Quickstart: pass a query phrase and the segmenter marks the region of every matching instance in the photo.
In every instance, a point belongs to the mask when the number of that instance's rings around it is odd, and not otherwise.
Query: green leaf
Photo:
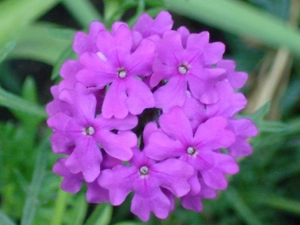
[[[232,188],[229,188],[224,192],[227,200],[232,206],[233,208],[237,213],[244,221],[246,224],[251,225],[264,225],[249,207],[236,190]]]
[[[0,22],[1,20],[0,27],[0,45],[7,42],[12,39],[16,39],[25,29],[26,25],[27,26],[38,18],[60,1],[58,0],[21,0],[23,1],[17,0],[8,0],[0,2]]]
[[[51,224],[54,225],[58,225],[62,224],[63,219],[65,210],[66,210],[66,205],[69,194],[70,193],[68,193],[64,191],[59,187],[58,195],[57,200],[55,206],[55,210],[52,219]]]
[[[74,37],[76,30],[68,28],[49,28],[47,32],[55,37],[61,38],[63,39],[70,40],[72,41]]]
[[[6,215],[0,210],[0,224],[3,225],[15,225],[15,223]]]
[[[7,107],[7,108],[16,110],[24,112],[44,119],[47,118],[47,114],[46,114],[44,109],[39,106],[21,98],[13,94],[6,91],[0,87],[0,105],[3,106]]]
[[[252,120],[258,128],[260,132],[276,133],[285,132],[289,131],[291,128],[292,127],[288,124],[282,122],[276,121],[268,121],[264,120],[264,118],[268,113],[270,109],[271,104],[272,103],[268,102],[267,103],[255,112],[254,114],[250,115],[246,115],[238,116],[238,118],[248,118]]]
[[[50,23],[40,22],[30,26],[24,31],[23,31],[21,36],[19,37],[18,42],[14,50],[12,51],[11,56],[17,58],[22,58],[35,60],[47,63],[48,64],[53,65],[63,52],[71,43],[72,41],[68,39],[62,39],[61,37],[57,37],[49,33],[50,28],[55,30],[56,26]]]
[[[274,47],[285,46],[296,55],[300,57],[300,31],[277,17],[272,15],[245,2],[234,0],[216,0],[212,1],[204,0],[164,0],[170,10],[182,15],[235,34],[245,36],[249,38],[253,38],[269,46]]]
[[[99,204],[93,212],[92,214],[89,218],[85,224],[86,225],[109,225],[110,222],[112,217],[112,211],[113,209],[111,205],[110,204],[102,203],[103,204]]]
[[[9,42],[3,46],[0,50],[0,65],[3,61],[7,56],[14,48],[16,43],[15,41],[11,41]]]
[[[122,221],[124,222],[120,222],[113,225],[140,225],[140,223],[128,221]]]
[[[287,212],[293,213],[297,215],[300,215],[300,202],[296,200],[288,199],[284,197],[268,193],[264,193],[258,192],[260,193],[254,192],[256,193],[248,193],[249,197],[249,200],[254,201],[257,203],[263,204],[268,206],[279,210],[283,210]],[[251,196],[255,196],[253,195],[257,196],[255,198],[251,198]]]
[[[41,187],[45,172],[47,161],[47,154],[49,146],[48,137],[46,137],[38,148],[37,147],[38,155],[37,160],[35,165],[33,177],[30,186],[28,190],[25,204],[21,221],[21,225],[31,225],[33,221],[38,205],[38,195]]]
[[[84,28],[88,28],[90,24],[93,20],[102,21],[102,17],[98,11],[95,8],[90,1],[80,0],[71,0],[73,1],[67,0],[62,0],[62,2],[64,5],[75,18]]]
[[[287,131],[290,129],[290,125],[287,124],[282,122],[274,121],[259,121],[257,124],[260,131],[261,132],[275,133],[279,133]]]
[[[261,7],[267,11],[285,20],[288,20],[290,11],[291,0],[277,1],[279,0],[273,1],[275,0],[248,0],[251,2]]]
[[[71,225],[82,225],[84,220],[85,219],[88,207],[88,204],[86,200],[85,195],[80,195],[77,199],[75,205],[72,218],[73,218],[72,223]]]
[[[34,79],[30,76],[25,79],[22,89],[22,95],[23,99],[33,104],[37,104],[37,90]],[[18,110],[11,110],[14,115],[25,125],[28,131],[33,133],[32,136],[35,137],[35,135],[33,131],[36,130],[37,125],[44,119],[40,117],[28,117],[28,113],[23,112]]]

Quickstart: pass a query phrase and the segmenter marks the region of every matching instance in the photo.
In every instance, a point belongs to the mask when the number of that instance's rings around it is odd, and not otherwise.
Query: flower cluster
[[[86,183],[87,187],[86,197],[88,202],[93,203],[109,202],[113,205],[121,205],[128,195],[133,192],[131,211],[144,221],[148,221],[151,211],[160,219],[166,218],[175,206],[175,198],[180,198],[182,206],[188,210],[202,211],[201,198],[216,198],[216,191],[226,189],[227,183],[225,175],[237,173],[239,169],[235,158],[249,155],[252,151],[247,139],[258,134],[255,126],[249,119],[237,119],[234,115],[246,106],[246,100],[243,94],[235,91],[244,85],[247,79],[247,73],[235,71],[235,61],[221,59],[225,50],[224,44],[219,42],[209,43],[209,32],[191,33],[185,26],[172,31],[173,22],[170,13],[163,11],[154,20],[147,14],[142,15],[131,30],[126,23],[118,22],[113,24],[110,32],[99,22],[92,22],[88,34],[77,32],[74,39],[73,49],[78,55],[78,60],[68,60],[63,64],[60,73],[63,80],[51,89],[54,100],[47,105],[48,126],[54,130],[51,140],[54,153],[66,155],[57,161],[53,168],[53,172],[63,177],[62,189],[68,192],[75,193],[81,189],[82,183]]]

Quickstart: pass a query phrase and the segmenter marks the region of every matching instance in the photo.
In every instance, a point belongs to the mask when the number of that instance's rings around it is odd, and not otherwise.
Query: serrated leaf
[[[7,56],[14,48],[16,44],[16,41],[11,41],[7,43],[0,49],[0,65],[3,61]]]

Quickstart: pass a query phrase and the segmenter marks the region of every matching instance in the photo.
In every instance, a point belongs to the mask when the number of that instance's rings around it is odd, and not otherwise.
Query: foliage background
[[[300,33],[298,29],[300,5],[300,0],[103,0],[0,0],[0,156],[0,224],[7,225],[19,224],[26,225],[50,224],[54,225],[95,224],[134,225],[143,224],[129,212],[130,199],[121,206],[114,208],[107,204],[94,205],[85,203],[84,189],[74,196],[59,189],[61,179],[50,171],[57,157],[51,153],[51,147],[48,140],[51,132],[45,125],[46,116],[44,107],[47,102],[51,101],[50,86],[59,81],[58,70],[65,59],[77,57],[72,53],[71,45],[73,36],[76,30],[87,30],[91,20],[100,20],[109,27],[115,20],[123,20],[132,25],[141,13],[146,12],[154,17],[161,9],[170,10],[175,21],[175,28],[184,25],[194,32],[208,30],[211,34],[211,41],[223,41],[227,47],[225,58],[236,59],[238,69],[249,72],[249,80],[243,91],[249,100],[248,107],[242,114],[253,119],[259,128],[261,134],[252,140],[255,152],[252,156],[240,160],[240,173],[230,178],[228,190],[219,193],[218,199],[203,201],[204,209],[201,213],[187,211],[179,207],[165,220],[161,221],[153,217],[145,224],[179,225],[210,224],[222,225],[231,224],[251,225],[270,224],[300,224],[300,218],[300,163],[300,106]]]

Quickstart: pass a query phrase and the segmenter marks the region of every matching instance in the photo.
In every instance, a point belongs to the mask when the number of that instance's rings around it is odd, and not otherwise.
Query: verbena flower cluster
[[[77,32],[74,39],[73,49],[78,55],[78,60],[68,60],[63,64],[60,73],[63,80],[51,89],[54,100],[47,105],[47,112],[50,117],[47,122],[53,133],[51,140],[54,153],[66,155],[57,161],[53,168],[54,173],[63,177],[61,189],[76,194],[81,188],[83,182],[87,185],[86,200],[91,203],[109,202],[113,205],[121,205],[128,195],[132,192],[131,211],[143,221],[147,221],[152,211],[158,218],[165,219],[175,206],[175,198],[180,198],[182,206],[189,210],[202,211],[201,198],[215,198],[218,190],[223,190],[227,188],[226,174],[236,174],[239,169],[235,158],[252,154],[252,149],[247,140],[257,134],[257,127],[248,119],[236,119],[235,114],[245,107],[247,101],[243,94],[235,91],[244,85],[247,79],[247,73],[235,71],[235,61],[221,59],[225,50],[224,44],[219,42],[209,43],[209,32],[191,33],[185,26],[172,31],[173,22],[170,14],[163,10],[154,20],[147,14],[142,15],[131,30],[126,23],[119,22],[113,23],[110,33],[101,22],[91,22],[89,33]]]

